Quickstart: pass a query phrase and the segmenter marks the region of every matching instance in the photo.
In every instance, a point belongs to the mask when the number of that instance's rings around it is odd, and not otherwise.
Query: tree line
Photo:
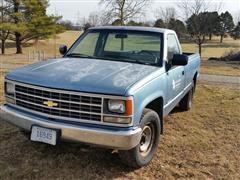
[[[156,10],[156,20],[147,22],[138,22],[134,19],[145,16],[152,3],[152,0],[100,0],[99,6],[105,10],[98,12],[91,12],[88,18],[83,18],[82,23],[74,25],[72,22],[67,20],[63,21],[60,16],[48,15],[46,13],[46,9],[48,6],[48,0],[2,0],[0,7],[1,14],[0,15],[0,30],[1,50],[4,54],[6,40],[11,40],[15,42],[16,48],[16,53],[22,53],[22,44],[32,40],[36,41],[40,39],[46,39],[64,31],[64,29],[71,30],[85,30],[92,26],[107,25],[146,26],[161,28],[166,28],[175,30],[180,39],[189,40],[194,42],[198,45],[200,54],[201,54],[202,44],[206,42],[206,40],[211,40],[213,35],[216,35],[220,37],[220,43],[222,43],[225,36],[229,35],[234,39],[240,39],[240,19],[235,26],[232,15],[228,11],[220,13],[220,6],[213,11],[209,11],[209,0],[193,0],[190,2],[187,0],[183,0],[176,3],[176,7],[181,11],[184,17],[179,18],[177,10],[173,7],[160,8]]]
[[[222,4],[218,4],[214,11],[209,10],[210,5],[209,2],[211,1],[203,0],[194,0],[190,2],[187,0],[183,0],[177,4],[176,2],[176,6],[182,13],[183,11],[184,18],[178,18],[177,11],[174,7],[169,7],[157,9],[156,14],[156,22],[137,22],[133,20],[134,18],[145,15],[146,11],[150,6],[152,2],[151,0],[101,0],[99,5],[104,7],[105,11],[102,13],[91,13],[88,19],[84,19],[82,26],[84,30],[88,29],[89,27],[101,25],[115,25],[138,26],[151,26],[161,28],[166,28],[175,30],[181,41],[182,40],[187,40],[195,42],[199,48],[200,55],[202,51],[202,44],[206,42],[206,40],[211,40],[213,35],[219,36],[220,43],[222,43],[224,38],[229,35],[234,39],[240,39],[240,19],[235,26],[232,15],[228,11],[220,13],[218,12]]]
[[[52,15],[47,15],[46,10],[48,6],[48,0],[2,0],[0,7],[0,29],[1,51],[3,55],[5,52],[5,45],[7,40],[15,41],[16,52],[17,54],[22,53],[22,44],[32,40],[36,41],[42,39],[46,39],[50,37],[63,31],[64,27],[58,23],[61,17]]]
[[[234,39],[240,39],[240,22],[238,22],[235,26],[234,23],[233,18],[231,14],[227,11],[220,14],[219,15],[217,11],[210,12],[206,11],[207,12],[201,12],[198,14],[193,14],[184,22],[174,17],[170,17],[168,21],[161,19],[157,19],[154,25],[154,27],[165,28],[167,28],[175,30],[178,35],[180,39],[188,39],[193,41],[198,45],[199,49],[199,54],[201,54],[202,50],[202,44],[206,42],[206,39],[211,40],[213,35],[219,36],[220,38],[219,42],[221,43],[223,42],[223,38],[229,35]]]

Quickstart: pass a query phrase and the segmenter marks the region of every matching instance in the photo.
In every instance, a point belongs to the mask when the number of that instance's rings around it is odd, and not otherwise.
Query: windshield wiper
[[[156,65],[156,63],[146,62],[141,61],[137,60],[133,60],[135,61],[131,61],[139,64],[150,65]]]
[[[117,60],[120,61],[134,63],[142,64],[147,65],[156,65],[156,63],[142,61],[140,60],[132,59],[128,57],[125,58]]]
[[[95,58],[93,56],[85,55],[87,54],[75,53],[69,53],[71,54],[67,54],[66,57],[75,57],[88,58]]]
[[[109,57],[102,57],[102,59],[108,60],[119,61],[124,62],[135,63],[147,65],[156,65],[156,63],[146,62],[141,61],[139,60],[122,58],[121,59]]]

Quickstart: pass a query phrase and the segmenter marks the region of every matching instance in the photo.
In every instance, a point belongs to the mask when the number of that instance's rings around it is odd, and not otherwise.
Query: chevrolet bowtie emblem
[[[54,107],[58,106],[58,103],[51,101],[44,101],[43,104],[49,107]]]

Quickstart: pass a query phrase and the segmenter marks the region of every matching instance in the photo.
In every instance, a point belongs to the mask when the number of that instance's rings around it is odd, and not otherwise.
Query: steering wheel
[[[139,51],[135,51],[136,54],[144,54],[151,55],[153,57],[154,61],[154,63],[157,63],[158,59],[158,56],[151,52],[146,50],[141,50]]]

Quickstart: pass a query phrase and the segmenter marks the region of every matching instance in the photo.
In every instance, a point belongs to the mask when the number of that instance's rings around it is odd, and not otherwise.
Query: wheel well
[[[161,128],[161,135],[163,132],[163,98],[161,97],[158,98],[149,103],[145,108],[151,109],[152,110],[156,112],[157,112],[158,115],[160,120]]]

